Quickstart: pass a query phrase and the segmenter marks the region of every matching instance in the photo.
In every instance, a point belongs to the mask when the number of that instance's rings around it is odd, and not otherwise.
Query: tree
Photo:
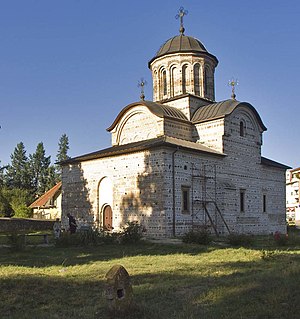
[[[19,142],[15,148],[14,151],[11,155],[11,164],[7,166],[7,171],[5,176],[6,184],[9,188],[30,189],[31,185],[29,173],[29,166],[28,159],[26,155],[26,151],[23,142]]]
[[[69,140],[67,135],[65,134],[64,134],[60,137],[58,145],[59,147],[58,152],[56,157],[57,161],[57,162],[61,162],[70,158],[67,153],[68,153],[69,147]]]
[[[59,163],[66,160],[70,158],[67,153],[68,153],[69,147],[69,140],[67,135],[65,134],[64,134],[60,137],[58,145],[59,147],[58,152],[56,157],[57,161]],[[56,168],[56,172],[58,180],[61,180],[61,166],[58,164],[57,163]]]
[[[4,170],[6,169],[5,165],[3,168],[0,164],[0,190],[4,185]],[[1,160],[0,163],[1,165]]]
[[[30,172],[32,180],[33,190],[35,194],[39,196],[48,190],[48,181],[49,183],[48,177],[50,164],[51,160],[51,156],[46,157],[45,154],[44,144],[41,141],[37,146],[35,153],[31,154],[30,154],[29,158],[30,168]]]
[[[13,214],[13,210],[10,203],[8,197],[7,199],[7,194],[6,194],[4,189],[2,187],[0,190],[0,217],[11,217]]]
[[[10,199],[10,204],[14,212],[14,217],[19,217],[28,218],[32,217],[32,212],[31,208],[28,207],[31,202],[33,201],[33,197],[32,196],[28,190],[20,189],[12,189],[14,190],[10,190],[10,195],[8,196]]]

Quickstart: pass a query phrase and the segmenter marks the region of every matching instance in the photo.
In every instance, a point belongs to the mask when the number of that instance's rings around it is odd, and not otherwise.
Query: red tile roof
[[[61,189],[62,182],[57,183],[54,187],[49,190],[44,194],[42,195],[29,206],[31,208],[42,207],[46,205],[52,197],[53,198],[59,191],[60,193]]]

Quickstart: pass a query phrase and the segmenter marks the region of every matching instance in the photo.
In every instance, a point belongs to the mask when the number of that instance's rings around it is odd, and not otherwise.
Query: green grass
[[[147,243],[132,246],[112,245],[89,247],[72,247],[66,248],[44,247],[27,247],[24,252],[12,252],[4,248],[0,249],[0,319],[31,318],[149,318],[153,319],[168,318],[202,318],[211,319],[228,318],[232,319],[271,318],[299,318],[300,310],[300,246],[275,247],[269,239],[258,238],[252,248],[232,248],[219,242],[208,246],[186,245],[167,245]],[[103,293],[105,286],[105,275],[114,264],[122,264],[130,274],[134,295],[134,304],[129,314],[110,316]]]

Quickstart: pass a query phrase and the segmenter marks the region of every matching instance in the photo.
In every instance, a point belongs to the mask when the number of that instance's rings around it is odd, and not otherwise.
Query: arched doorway
[[[104,229],[109,230],[109,231],[113,229],[112,225],[113,219],[113,214],[112,209],[110,205],[106,205],[103,210],[103,225]]]

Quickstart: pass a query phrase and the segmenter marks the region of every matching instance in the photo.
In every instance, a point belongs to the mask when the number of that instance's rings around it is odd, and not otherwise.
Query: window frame
[[[181,186],[181,209],[183,214],[187,214],[190,213],[191,206],[190,193],[190,186],[183,186],[185,185]]]

